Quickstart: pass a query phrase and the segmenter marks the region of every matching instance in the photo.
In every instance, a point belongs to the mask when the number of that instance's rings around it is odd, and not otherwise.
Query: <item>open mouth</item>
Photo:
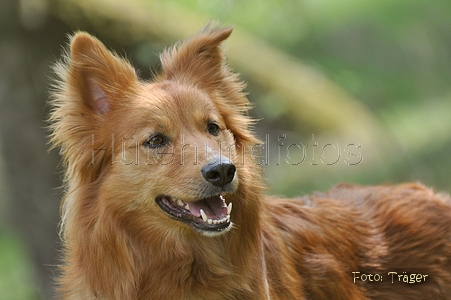
[[[185,202],[180,199],[174,199],[168,196],[157,196],[156,201],[161,209],[177,220],[190,224],[197,230],[207,233],[218,233],[222,231],[225,231],[231,228],[230,214],[232,209],[232,204],[231,202],[227,205],[223,196],[221,195],[216,195],[193,202]]]

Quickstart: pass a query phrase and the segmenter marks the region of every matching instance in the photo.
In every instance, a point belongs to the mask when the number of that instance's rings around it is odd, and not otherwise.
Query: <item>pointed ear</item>
[[[74,35],[71,41],[70,48],[70,62],[67,86],[75,90],[87,108],[93,113],[101,115],[106,113],[119,104],[127,93],[138,81],[135,70],[126,60],[120,58],[111,52],[98,40],[94,37],[84,32],[79,32]]]
[[[140,84],[133,68],[128,62],[109,51],[100,41],[86,33],[81,32],[74,35],[71,41],[70,46],[65,55],[65,59],[53,67],[59,79],[55,81],[51,95],[51,103],[53,107],[49,119],[50,123],[52,148],[60,147],[64,162],[67,166],[66,177],[77,178],[83,180],[94,181],[99,175],[102,169],[112,162],[112,153],[111,134],[115,133],[106,129],[114,126],[117,121],[113,118],[107,118],[108,114],[118,110],[123,103],[130,100]]]
[[[238,75],[233,73],[225,63],[225,56],[220,48],[220,43],[229,37],[234,27],[222,28],[215,27],[210,24],[206,28],[196,35],[184,41],[165,51],[160,57],[162,63],[163,73],[160,80],[175,80],[192,84],[204,90],[215,94],[215,101],[219,111],[226,121],[235,138],[237,144],[255,144],[260,142],[251,134],[250,128],[253,122],[247,113],[250,108],[250,104],[243,91],[245,84],[240,81]]]
[[[224,56],[220,48],[220,43],[226,39],[232,33],[233,27],[223,28],[216,28],[208,26],[198,34],[184,41],[165,51],[160,57],[162,64],[164,79],[175,79],[180,81],[193,83],[203,88],[215,88],[220,84],[222,79],[227,76],[228,69],[223,66],[224,60]]]

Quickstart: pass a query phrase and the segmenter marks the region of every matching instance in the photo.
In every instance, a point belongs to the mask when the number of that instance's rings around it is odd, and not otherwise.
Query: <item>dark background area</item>
[[[271,193],[290,196],[306,194],[316,190],[325,190],[339,182],[346,181],[364,184],[391,184],[407,181],[420,181],[440,191],[451,192],[451,3],[447,0],[405,0],[393,1],[359,0],[335,1],[329,0],[269,1],[143,0],[118,1],[102,0],[86,1],[58,0],[1,0],[0,5],[0,299],[51,299],[60,245],[58,233],[60,191],[61,181],[58,150],[48,152],[46,122],[49,109],[47,102],[53,74],[50,66],[60,57],[62,48],[68,42],[67,35],[77,30],[86,30],[100,38],[108,47],[129,58],[144,78],[150,78],[159,67],[158,52],[179,39],[194,33],[209,19],[217,19],[227,25],[235,25],[235,31],[225,45],[232,66],[248,84],[249,97],[256,107],[250,113],[260,120],[255,129],[270,151],[263,165]],[[361,162],[345,151],[350,143],[362,146],[350,149],[363,158]]]

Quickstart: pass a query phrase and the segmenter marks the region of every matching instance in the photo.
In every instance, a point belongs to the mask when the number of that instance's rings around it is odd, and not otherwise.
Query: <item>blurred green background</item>
[[[123,0],[1,0],[0,5],[0,300],[20,300],[51,299],[60,245],[58,237],[58,207],[61,195],[57,150],[48,153],[46,124],[48,88],[53,77],[50,66],[60,57],[62,46],[67,43],[67,35],[77,30],[86,30],[96,35],[109,47],[130,59],[144,78],[151,78],[153,70],[159,69],[158,53],[177,40],[193,34],[209,20],[215,19],[226,25],[236,26],[234,32],[224,45],[230,64],[248,84],[247,91],[255,107],[250,113],[260,121],[254,128],[265,144],[262,149],[262,163],[271,193],[294,196],[327,189],[339,182],[346,181],[364,184],[390,184],[407,181],[419,181],[439,191],[450,192],[451,148],[451,2],[447,0],[342,0],[280,0],[268,1],[246,0]]]

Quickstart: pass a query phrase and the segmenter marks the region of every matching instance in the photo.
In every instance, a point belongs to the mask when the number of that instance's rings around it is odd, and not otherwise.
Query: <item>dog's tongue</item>
[[[189,202],[189,211],[195,216],[200,218],[201,216],[200,210],[202,209],[204,211],[208,218],[213,219],[220,219],[227,215],[227,206],[223,197],[219,195],[220,196],[215,196],[208,198],[203,199],[195,202]]]

